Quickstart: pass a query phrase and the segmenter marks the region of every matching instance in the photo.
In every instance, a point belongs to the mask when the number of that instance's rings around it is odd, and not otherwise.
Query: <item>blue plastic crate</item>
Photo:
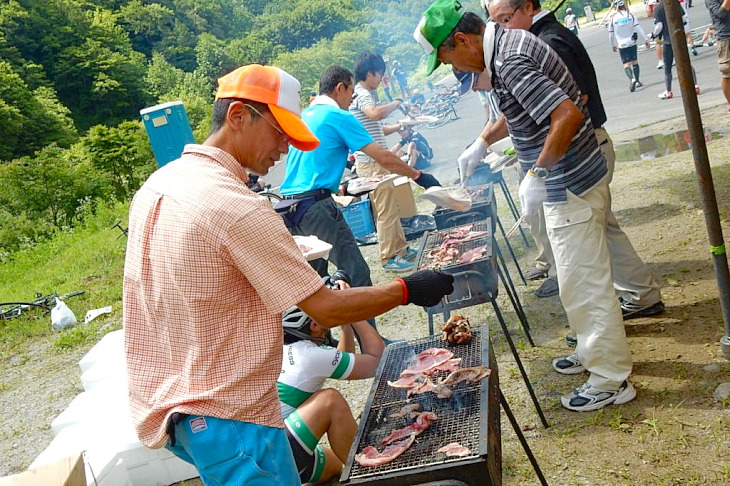
[[[362,237],[375,231],[374,223],[371,211],[371,205],[369,200],[364,200],[359,202],[358,202],[339,208],[352,232],[355,237]]]

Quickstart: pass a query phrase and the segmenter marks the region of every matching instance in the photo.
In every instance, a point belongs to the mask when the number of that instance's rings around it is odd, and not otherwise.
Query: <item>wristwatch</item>
[[[540,179],[544,179],[547,177],[548,173],[548,169],[544,167],[536,166],[536,165],[531,168],[531,169],[535,176]]]

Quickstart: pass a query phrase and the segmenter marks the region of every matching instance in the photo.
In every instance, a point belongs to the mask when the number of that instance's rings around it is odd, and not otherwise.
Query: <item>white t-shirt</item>
[[[636,31],[638,38],[642,43],[646,42],[647,37],[638,20],[634,15],[625,10],[620,10],[612,14],[608,26],[609,39],[612,46],[617,46],[622,49],[636,45],[637,41],[631,38]]]
[[[355,363],[355,355],[329,346],[319,346],[311,341],[303,340],[284,346],[281,372],[277,381],[277,386],[282,413],[284,419],[290,415],[299,405],[305,401],[315,392],[322,388],[326,378],[347,379],[352,371]]]

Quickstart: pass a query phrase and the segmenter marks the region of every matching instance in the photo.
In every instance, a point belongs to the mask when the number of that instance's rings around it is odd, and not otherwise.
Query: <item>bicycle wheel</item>
[[[282,199],[282,197],[272,192],[261,192],[260,194],[267,198],[272,206],[276,205],[276,203],[280,202]]]

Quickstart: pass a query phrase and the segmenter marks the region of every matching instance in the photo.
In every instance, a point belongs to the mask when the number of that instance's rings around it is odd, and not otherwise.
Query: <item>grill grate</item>
[[[492,217],[495,225],[494,216],[494,211],[496,211],[496,201],[494,197],[493,185],[489,183],[483,185],[466,187],[465,189],[470,195],[472,200],[472,204],[470,209],[464,212],[460,212],[449,208],[437,207],[432,214],[436,223],[436,227],[440,230],[462,225],[473,222],[486,220],[484,219]]]
[[[386,382],[396,380],[417,354],[431,347],[446,347],[439,335],[405,343],[397,343],[387,347],[380,365],[363,414],[356,438],[343,471],[342,481],[355,483],[374,482],[385,484],[414,484],[406,482],[407,478],[429,479],[460,478],[465,472],[477,479],[476,484],[490,484],[484,477],[494,475],[493,471],[499,471],[497,483],[501,480],[501,449],[499,443],[499,415],[497,402],[498,382],[496,364],[493,358],[486,328],[474,328],[470,344],[446,348],[462,359],[461,367],[483,365],[492,368],[492,375],[475,384],[462,383],[452,388],[455,392],[450,399],[439,399],[431,392],[413,396],[410,401],[406,399],[406,390],[392,389]],[[438,417],[429,428],[420,434],[410,448],[395,460],[381,466],[364,467],[354,462],[354,455],[370,444],[381,450],[380,441],[394,430],[408,425],[414,421],[408,417],[395,419],[387,417],[409,403],[418,403],[423,411],[434,411]],[[472,451],[471,455],[461,458],[451,458],[435,451],[450,442],[458,442]],[[438,371],[431,378],[443,378],[447,373]],[[487,473],[487,461],[493,464]],[[471,471],[467,465],[475,465],[476,469]],[[383,481],[388,478],[393,482]]]
[[[456,261],[458,257],[452,261],[440,265],[442,271],[449,267],[468,267],[478,262],[493,259],[492,248],[493,234],[489,218],[478,222],[446,230],[428,233],[422,244],[421,250],[418,255],[416,268],[420,270],[434,268],[434,262],[432,258],[428,256],[429,251],[440,247],[454,232],[469,231],[484,231],[484,234],[473,239],[456,243],[452,246],[460,251],[459,255],[470,250],[481,246],[485,246],[486,250],[482,256],[466,264],[461,264]],[[457,271],[460,269],[455,269],[452,271]]]

